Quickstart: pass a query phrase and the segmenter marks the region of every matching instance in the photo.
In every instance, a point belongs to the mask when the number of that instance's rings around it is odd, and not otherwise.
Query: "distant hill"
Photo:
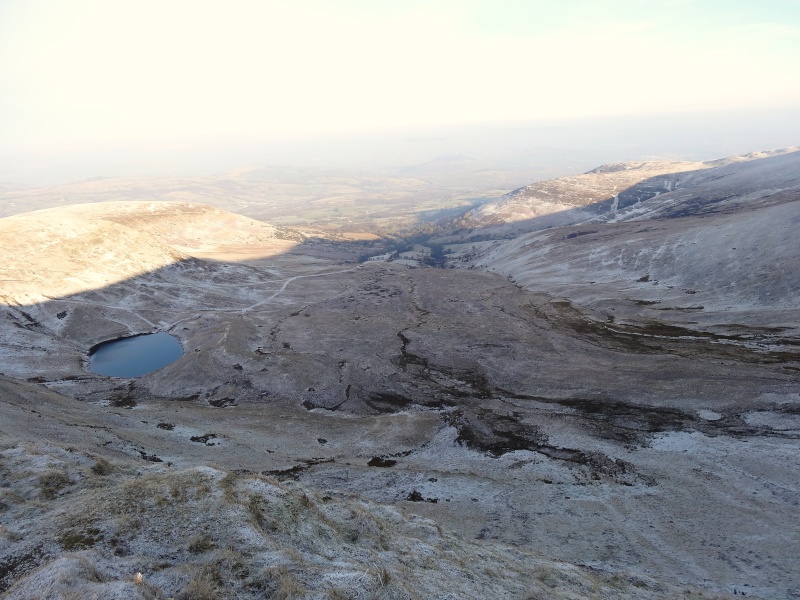
[[[207,206],[187,203],[141,202],[109,202],[78,205],[42,210],[0,219],[0,246],[5,249],[5,260],[0,270],[4,303],[38,302],[46,298],[71,294],[100,287],[162,268],[193,256],[203,256],[210,252],[221,253],[227,249],[243,247],[257,248],[261,256],[281,252],[297,243],[277,237],[280,231],[268,224]]]
[[[664,211],[669,202],[685,205],[686,194],[701,194],[714,187],[721,190],[721,184],[710,183],[725,177],[730,187],[742,184],[751,192],[763,189],[772,190],[770,194],[796,185],[797,164],[800,159],[799,148],[793,147],[776,151],[756,153],[707,162],[677,162],[667,161],[618,163],[603,165],[584,174],[538,182],[513,191],[466,214],[459,225],[477,230],[473,237],[510,238],[526,232],[586,222],[618,221],[641,217],[651,211]],[[732,188],[729,195],[745,195]],[[658,199],[662,203],[654,206],[653,199]]]
[[[662,166],[663,175],[652,175],[657,169],[643,164],[603,166],[583,176],[530,186],[509,195],[495,206],[509,220],[499,227],[492,226],[499,218],[489,218],[491,204],[480,210],[490,224],[473,232],[489,237],[510,235],[513,227],[532,231],[476,252],[475,266],[504,274],[526,289],[563,296],[585,307],[599,309],[611,319],[625,318],[673,320],[697,330],[710,326],[733,336],[736,325],[783,327],[797,332],[797,312],[800,308],[800,248],[796,231],[800,220],[800,152],[795,148],[706,163],[691,171],[684,165]],[[542,219],[531,215],[540,205],[555,206],[539,199],[549,189],[560,206],[578,206]],[[606,195],[615,184],[618,190],[613,199],[581,205],[590,199]],[[636,179],[647,172],[651,176],[623,190],[620,185],[625,178]],[[521,209],[529,220],[514,222],[523,212],[513,213],[514,206]],[[558,218],[569,225],[553,227]]]

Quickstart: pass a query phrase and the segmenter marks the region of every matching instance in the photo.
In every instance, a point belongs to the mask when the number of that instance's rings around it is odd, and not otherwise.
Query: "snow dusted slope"
[[[711,597],[698,590],[627,573],[584,568],[492,541],[466,539],[444,530],[435,521],[402,514],[398,509],[349,495],[333,494],[289,481],[283,482],[251,472],[206,466],[178,469],[161,464],[145,465],[116,456],[57,445],[47,440],[25,441],[0,431],[0,458],[5,476],[0,528],[0,593],[7,599],[103,598],[120,600],[233,598],[244,599],[279,598],[529,598],[698,599]],[[23,386],[0,379],[0,389],[17,391]],[[36,403],[46,407],[53,394],[45,394]]]
[[[707,162],[652,161],[616,163],[603,165],[585,174],[538,182],[511,192],[497,201],[483,205],[465,216],[464,224],[474,228],[473,237],[508,238],[528,232],[592,221],[615,221],[648,214],[653,202],[667,197],[671,203],[678,203],[687,196],[682,192],[705,184],[716,190],[714,181],[727,176],[730,185],[740,184],[742,179],[746,179],[760,191],[765,187],[760,182],[773,176],[760,159],[775,157],[777,161],[775,169],[782,170],[786,168],[779,159],[788,154],[787,162],[797,161],[797,147],[773,151],[756,153]],[[747,164],[760,165],[741,177],[737,183],[736,176]]]
[[[0,246],[5,251],[0,271],[0,364],[4,373],[33,376],[39,365],[44,364],[59,378],[72,377],[76,368],[82,370],[81,357],[89,347],[103,340],[150,331],[172,324],[176,314],[188,307],[200,307],[237,301],[244,306],[264,300],[264,287],[274,294],[273,273],[254,274],[248,267],[218,263],[232,255],[234,260],[247,253],[259,256],[277,255],[292,248],[296,243],[275,237],[275,227],[208,206],[186,203],[142,202],[116,202],[78,205],[37,211],[0,219]],[[248,293],[238,288],[257,279],[258,285]],[[215,261],[193,260],[211,253]],[[236,285],[237,294],[231,294],[232,285]]]
[[[529,293],[494,275],[475,270],[411,269],[389,263],[341,264],[290,253],[257,265],[190,259],[89,291],[19,305],[10,301],[0,313],[0,562],[0,594],[10,598],[70,597],[164,598],[243,597],[529,598],[685,597],[685,585],[703,585],[705,595],[793,598],[799,585],[791,557],[798,555],[799,347],[786,328],[798,321],[785,263],[796,264],[791,234],[796,201],[740,211],[643,222],[589,224],[541,233],[493,250],[495,265],[527,279],[531,288],[585,298],[588,310],[547,293]],[[150,210],[147,203],[91,218],[88,212],[55,212],[44,236],[36,227],[7,231],[5,285],[22,285],[33,261],[59,285],[77,273],[101,274],[131,261],[132,268],[205,251],[197,245],[251,246],[246,220],[227,234],[215,228],[225,213]],[[176,363],[135,380],[100,376],[84,369],[88,349],[100,341],[155,330],[170,331],[187,351]],[[748,254],[719,270],[733,237]],[[758,299],[757,279],[770,264],[769,300]],[[722,273],[754,285],[729,292],[718,277]],[[84,243],[89,222],[98,230],[97,248],[68,245]],[[592,570],[538,560],[533,551]],[[401,513],[437,519],[442,525],[402,517]],[[742,303],[733,313],[721,302],[733,298]],[[669,582],[649,584],[646,575]]]
[[[679,188],[611,215],[610,221],[616,221],[682,217],[696,215],[746,210],[795,200],[800,190],[800,149],[796,147],[781,151],[751,155],[748,161],[741,161],[734,158],[708,164],[720,164],[712,168],[687,174]]]
[[[599,211],[605,212],[611,208],[607,202],[598,208],[597,203],[610,200],[615,209],[619,204],[619,195],[639,184],[636,197],[649,196],[672,189],[681,174],[707,168],[703,163],[666,161],[662,162],[633,162],[604,165],[585,174],[538,182],[511,192],[498,201],[484,205],[471,213],[469,217],[474,224],[481,226],[517,223],[550,215],[553,222],[573,223],[577,220],[587,219],[597,215]]]
[[[800,305],[800,245],[797,232],[800,227],[800,152],[790,152],[750,161],[733,161],[686,175],[677,190],[624,209],[609,219],[597,218],[576,226],[554,228],[522,236],[486,251],[476,265],[507,275],[524,288],[560,295],[578,304],[598,310],[609,319],[632,318],[678,322],[695,327],[738,324],[765,327],[796,327]]]

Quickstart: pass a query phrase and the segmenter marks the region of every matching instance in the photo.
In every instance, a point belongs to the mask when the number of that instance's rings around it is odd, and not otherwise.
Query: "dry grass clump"
[[[0,535],[8,541],[11,542],[15,542],[23,539],[23,535],[17,531],[10,529],[4,525],[0,525]]]
[[[218,570],[210,565],[204,565],[197,569],[190,581],[176,597],[176,600],[218,600],[221,596],[221,591],[223,584],[222,578]]]
[[[67,474],[61,471],[52,470],[43,474],[38,477],[38,486],[42,497],[48,500],[54,499],[65,488],[75,483]]]
[[[92,473],[99,476],[103,476],[108,475],[113,471],[113,467],[109,461],[101,457],[97,461],[91,468]]]
[[[59,541],[64,550],[71,551],[84,549],[93,547],[102,537],[102,533],[99,529],[91,528],[83,530],[70,530],[65,532],[59,537]]]
[[[248,588],[263,597],[274,599],[287,599],[304,598],[309,595],[313,595],[313,591],[305,587],[300,579],[300,571],[296,569],[291,569],[284,565],[268,567],[255,576],[249,579]]]
[[[279,585],[274,597],[277,600],[289,600],[303,597],[307,592],[306,588],[288,571],[283,571],[279,577]]]
[[[190,553],[197,554],[205,553],[218,547],[209,536],[205,534],[200,534],[192,537],[188,542],[187,547]]]

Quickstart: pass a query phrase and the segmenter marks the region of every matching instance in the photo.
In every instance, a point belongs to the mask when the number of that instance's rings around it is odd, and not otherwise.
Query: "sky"
[[[800,107],[800,0],[659,0],[424,0],[219,0],[0,0],[0,147],[39,148],[192,135],[258,134],[291,137],[352,131],[366,132],[438,125],[751,109]]]

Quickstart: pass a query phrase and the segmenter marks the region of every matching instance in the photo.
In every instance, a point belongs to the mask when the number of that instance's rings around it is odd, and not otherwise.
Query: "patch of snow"
[[[709,421],[716,421],[722,419],[723,415],[717,412],[710,410],[702,409],[697,411],[699,417],[704,420]]]

